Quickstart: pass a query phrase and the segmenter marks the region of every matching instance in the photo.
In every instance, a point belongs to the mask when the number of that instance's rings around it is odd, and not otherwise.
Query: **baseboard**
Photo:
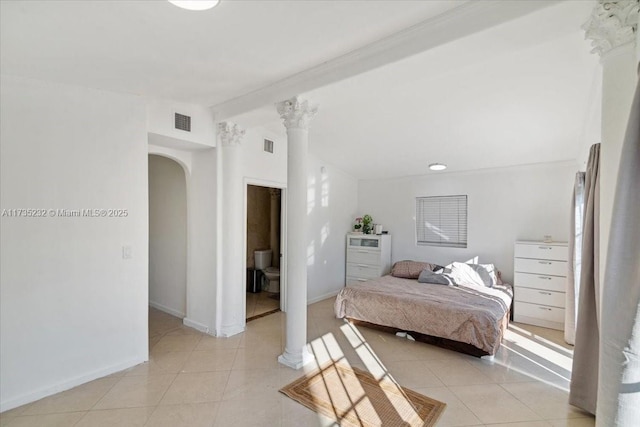
[[[23,405],[75,387],[137,365],[148,360],[148,356],[141,356],[136,358],[85,374],[50,386],[44,387],[38,390],[5,400],[0,402],[0,412],[4,412]]]
[[[339,290],[335,290],[337,291],[332,291],[328,293],[319,296],[311,299],[308,299],[307,304],[308,305],[310,305],[335,296],[341,291]]]
[[[161,304],[153,301],[149,301],[149,306],[169,314],[173,316],[181,318],[185,318],[186,317],[186,313],[179,311]]]
[[[208,334],[210,333],[210,329],[208,326],[193,320],[186,317],[184,317],[183,320],[183,324],[188,327],[195,329],[203,333]]]
[[[245,331],[245,327],[240,325],[231,325],[233,326],[222,327],[217,331],[216,336],[221,337],[230,337],[236,335]]]

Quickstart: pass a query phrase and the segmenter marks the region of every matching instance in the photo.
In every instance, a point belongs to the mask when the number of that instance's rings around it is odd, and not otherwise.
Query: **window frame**
[[[468,247],[468,195],[457,195],[431,196],[422,196],[416,197],[415,205],[416,219],[415,223],[416,243],[419,246],[450,247],[463,249]],[[455,240],[447,241],[445,232],[456,236]],[[427,217],[429,212],[433,213],[438,211],[438,218],[431,217]],[[429,234],[432,236],[440,236],[440,239],[428,239]],[[448,208],[449,212],[443,212],[443,208]],[[446,218],[443,218],[443,213],[448,214]],[[431,206],[426,206],[427,202],[431,202]],[[443,206],[443,202],[450,204]],[[422,222],[426,225],[421,226]],[[430,228],[427,224],[431,224]]]

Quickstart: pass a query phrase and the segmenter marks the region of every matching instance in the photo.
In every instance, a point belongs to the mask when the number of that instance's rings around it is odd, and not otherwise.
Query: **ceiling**
[[[586,131],[600,130],[590,124],[594,104],[599,104],[598,57],[590,54],[580,26],[590,15],[593,1],[566,1],[462,38],[447,39],[423,52],[389,60],[388,64],[307,89],[302,94],[320,106],[310,130],[311,152],[360,179],[383,178],[428,173],[427,163],[447,163],[451,172],[576,159]],[[211,106],[262,90],[369,45],[415,25],[457,10],[465,1],[224,1],[208,12],[186,12],[164,1],[4,1],[0,2],[0,64],[2,73]],[[272,132],[284,133],[272,102],[231,118],[243,126],[261,126]]]
[[[202,12],[182,10],[165,1],[131,0],[108,1],[46,0],[13,1],[1,0],[0,5],[1,69],[3,73],[206,105],[213,105],[244,94],[345,53],[459,5],[463,1],[278,1],[224,0],[214,9]]]

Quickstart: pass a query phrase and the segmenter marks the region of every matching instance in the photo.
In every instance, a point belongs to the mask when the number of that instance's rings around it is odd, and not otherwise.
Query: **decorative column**
[[[602,96],[602,128],[600,176],[600,203],[601,207],[600,222],[600,260],[603,267],[606,259],[614,194],[621,149],[637,78],[637,61],[635,47],[640,2],[636,0],[626,0],[610,1],[598,0],[590,18],[583,26],[586,38],[591,40],[592,52],[600,55],[603,73]],[[604,268],[600,268],[600,280],[603,284]]]
[[[308,102],[295,97],[277,104],[277,110],[281,117],[287,130],[287,139],[288,159],[286,216],[287,220],[286,305],[286,335],[285,352],[277,359],[282,364],[298,370],[313,358],[307,350],[306,334],[307,328],[307,196],[308,129],[309,123],[318,110],[309,106]]]
[[[275,267],[280,267],[280,223],[281,195],[281,189],[269,188],[270,196],[270,247],[272,251],[272,261],[271,265]]]
[[[236,125],[228,122],[218,123],[217,131],[221,147],[222,187],[222,205],[219,211],[222,215],[222,254],[218,258],[222,263],[217,267],[222,270],[218,293],[219,299],[218,308],[221,312],[220,321],[216,328],[216,335],[226,337],[234,335],[243,331],[245,322],[242,311],[244,296],[242,262],[244,256],[242,239],[243,215],[242,163],[240,142],[246,132]]]
[[[638,59],[635,49],[638,38],[638,22],[640,10],[640,0],[603,1],[599,0],[596,4],[589,20],[584,26],[586,37],[592,41],[592,52],[600,55],[603,73],[602,92],[602,130],[600,166],[600,294],[599,331],[591,332],[599,335],[599,346],[598,359],[592,368],[598,367],[596,418],[596,426],[624,426],[636,424],[640,413],[640,392],[637,387],[640,370],[638,359],[637,329],[640,325],[637,318],[637,307],[628,299],[635,293],[629,289],[639,286],[631,276],[620,280],[611,280],[612,276],[607,265],[607,257],[612,216],[623,143],[628,122],[639,118],[630,116],[632,102],[638,79]],[[627,263],[636,263],[636,260],[628,256]]]

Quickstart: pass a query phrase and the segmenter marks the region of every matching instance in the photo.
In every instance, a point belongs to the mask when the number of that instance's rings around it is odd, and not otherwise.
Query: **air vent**
[[[175,113],[175,128],[181,130],[189,132],[191,131],[191,117],[177,113]]]
[[[264,151],[269,153],[273,153],[274,142],[270,140],[266,139],[264,139]]]

